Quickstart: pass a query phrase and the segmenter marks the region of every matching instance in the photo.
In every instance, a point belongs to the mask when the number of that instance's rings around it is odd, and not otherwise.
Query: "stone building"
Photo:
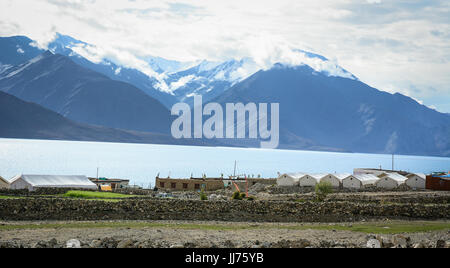
[[[235,180],[220,178],[198,178],[182,179],[160,178],[156,177],[156,187],[161,190],[180,191],[200,191],[203,189],[206,191],[214,191],[224,189],[230,187],[234,189],[234,184],[238,185],[239,189],[245,189],[247,185],[250,187],[258,183],[268,185],[276,184],[276,179],[249,178],[247,180],[243,179],[233,179]]]

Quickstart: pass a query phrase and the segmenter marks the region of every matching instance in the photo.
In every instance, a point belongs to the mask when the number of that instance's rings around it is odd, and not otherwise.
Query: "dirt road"
[[[195,247],[208,248],[223,247],[227,248],[296,247],[366,247],[368,239],[377,238],[389,247],[423,247],[450,246],[450,222],[429,223],[415,222],[391,222],[334,224],[308,224],[264,223],[260,224],[250,223],[160,221],[154,222],[117,222],[0,222],[0,247],[65,247],[66,241],[73,239],[78,239],[83,247],[128,247],[161,248]],[[428,226],[427,229],[435,231],[420,231],[421,226]],[[399,235],[395,233],[403,230],[412,231]]]

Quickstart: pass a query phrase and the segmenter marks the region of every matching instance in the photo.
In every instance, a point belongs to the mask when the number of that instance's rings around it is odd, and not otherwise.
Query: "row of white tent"
[[[310,187],[314,187],[321,182],[329,182],[334,188],[355,189],[359,189],[369,187],[375,187],[385,189],[395,189],[403,185],[405,185],[413,189],[425,189],[426,177],[424,174],[411,174],[404,176],[397,173],[383,173],[377,176],[373,174],[329,174],[323,173],[319,174],[297,173],[288,173],[280,176],[277,180],[278,186],[293,187],[291,186]]]

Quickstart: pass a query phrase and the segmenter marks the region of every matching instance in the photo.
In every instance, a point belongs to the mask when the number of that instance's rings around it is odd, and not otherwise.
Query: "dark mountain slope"
[[[26,37],[22,36],[16,36],[12,37],[0,37],[0,64],[7,65],[16,65],[27,61],[41,54],[43,51],[36,47],[31,45],[33,42],[32,40]]]
[[[10,68],[0,75],[0,90],[6,92],[26,101],[33,102],[52,110],[74,121],[114,128],[149,132],[170,133],[170,112],[162,104],[131,85],[121,82],[112,80],[105,76],[88,69],[81,67],[65,56],[45,52],[45,53],[21,65]]]
[[[26,102],[0,91],[0,137],[5,138],[39,139],[62,140],[89,141],[116,142],[139,143],[164,144],[204,145],[201,141],[186,140],[176,140],[169,136],[164,134],[144,133],[119,130],[96,126],[92,126],[78,123],[71,121],[56,113],[33,103]]]

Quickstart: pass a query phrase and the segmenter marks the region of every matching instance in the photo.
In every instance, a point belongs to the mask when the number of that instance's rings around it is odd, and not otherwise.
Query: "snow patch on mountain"
[[[39,55],[36,57],[32,59],[27,62],[20,65],[14,67],[10,67],[0,72],[1,73],[5,72],[5,76],[1,77],[0,80],[7,78],[9,78],[21,72],[31,65],[38,62],[43,59],[51,53],[52,52],[48,51],[46,53]]]
[[[240,60],[232,59],[223,62],[203,60],[199,61],[184,62],[151,56],[139,57],[129,52],[106,46],[102,47],[95,46],[68,36],[56,34],[55,39],[47,45],[52,52],[86,59],[95,64],[113,67],[111,74],[123,78],[127,76],[122,75],[124,69],[133,69],[147,76],[150,84],[157,90],[176,96],[181,99],[192,93],[216,95],[226,90],[261,70],[267,70],[272,68],[277,64],[292,67],[307,65],[318,73],[357,80],[357,78],[341,67],[334,61],[317,54],[298,49],[293,49],[285,45],[276,45],[254,49],[249,57]]]
[[[199,73],[207,72],[212,70],[222,64],[221,62],[213,62],[205,60],[204,60],[196,67]]]
[[[185,86],[194,79],[197,78],[193,75],[190,75],[182,77],[180,79],[174,82],[170,83],[170,89],[172,92],[184,86]]]
[[[198,65],[201,61],[180,62],[181,61],[171,60],[166,59],[159,57],[155,57],[151,56],[144,59],[148,62],[148,63],[152,69],[159,73],[163,73],[170,74],[186,70],[193,67],[194,66]]]
[[[348,79],[357,80],[355,76],[338,65],[337,61],[330,60],[320,55],[299,49],[292,49],[284,47],[277,47],[270,53],[265,57],[254,58],[254,60],[261,69],[266,70],[273,68],[275,64],[279,64],[290,67],[305,66],[311,67],[314,71],[319,73],[323,73],[329,76],[348,78]]]
[[[17,48],[17,53],[22,54],[26,53],[25,52],[20,46],[16,46]]]
[[[1,78],[1,74],[8,70],[9,69],[13,67],[12,65],[4,64],[0,63],[0,76]]]
[[[131,53],[126,51],[119,51],[116,49],[109,47],[100,47],[86,43],[65,35],[56,34],[55,38],[49,45],[50,50],[55,53],[68,54],[73,57],[82,57],[95,64],[99,64],[109,66],[115,64],[118,68],[114,70],[115,75],[120,75],[123,68],[135,69],[135,70],[139,71],[149,77],[149,80],[154,79],[156,84],[158,84],[161,91],[169,92],[170,90],[168,86],[164,81],[165,75],[152,69],[150,65],[143,59],[137,57]]]

